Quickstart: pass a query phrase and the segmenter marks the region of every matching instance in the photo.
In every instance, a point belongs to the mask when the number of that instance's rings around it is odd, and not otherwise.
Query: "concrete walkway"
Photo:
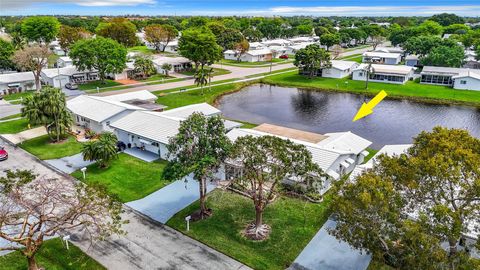
[[[23,142],[37,137],[42,136],[47,134],[45,127],[39,127],[35,128],[23,131],[16,134],[3,134],[2,136],[9,141],[14,144],[18,144]]]
[[[4,100],[0,100],[0,119],[3,118],[13,115],[21,113],[21,111],[22,105],[18,104],[11,104]]]
[[[199,199],[199,183],[188,176],[187,181],[182,180],[178,180],[155,192],[142,199],[126,203],[128,206],[153,219],[164,224],[174,215],[194,202]],[[207,188],[207,192],[211,191],[216,187],[212,184],[209,184]]]
[[[72,156],[63,157],[59,159],[45,160],[45,161],[59,170],[65,173],[70,174],[82,168],[92,164],[96,162],[88,161],[84,161],[83,159],[83,155],[84,154],[80,153]]]
[[[354,249],[346,243],[338,240],[333,236],[328,233],[328,229],[334,228],[336,223],[333,220],[329,219],[304,249],[289,268],[289,270],[363,270],[367,269],[372,257],[366,254],[361,254],[359,250]]]
[[[130,222],[121,228],[128,233],[124,236],[115,236],[91,246],[89,241],[76,234],[72,234],[72,242],[78,246],[90,256],[109,269],[123,270],[158,269],[210,269],[214,270],[235,269],[250,269],[239,262],[219,252],[168,227],[154,221],[126,207],[122,217]],[[32,170],[38,174],[63,180],[67,184],[72,184],[75,180],[52,169],[21,148],[15,148],[7,144],[0,137],[0,145],[4,145],[10,156],[9,160],[0,162],[2,169],[24,169]],[[4,170],[0,170],[1,177]]]

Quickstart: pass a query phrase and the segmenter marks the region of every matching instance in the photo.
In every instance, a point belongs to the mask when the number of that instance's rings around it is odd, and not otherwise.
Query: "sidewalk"
[[[9,141],[14,144],[18,144],[23,142],[37,137],[42,136],[47,134],[45,127],[39,127],[35,128],[23,131],[16,134],[2,134],[3,137]]]

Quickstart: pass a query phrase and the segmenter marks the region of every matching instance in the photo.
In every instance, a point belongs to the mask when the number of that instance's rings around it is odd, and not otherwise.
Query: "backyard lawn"
[[[459,103],[463,103],[475,105],[480,105],[480,91],[458,90],[445,86],[429,85],[421,84],[416,82],[410,81],[403,85],[383,83],[369,82],[369,89],[365,89],[365,81],[356,81],[348,79],[318,78],[309,79],[308,77],[299,75],[295,70],[294,72],[275,75],[262,79],[262,82],[277,85],[295,87],[301,87],[311,89],[341,91],[367,95],[372,96],[376,94],[381,90],[385,90],[390,97],[397,97],[410,98],[427,101],[436,101],[446,103],[446,101],[453,101]]]
[[[275,58],[270,61],[250,62],[239,62],[235,60],[226,59],[222,59],[219,63],[222,64],[236,66],[243,66],[247,67],[252,66],[252,67],[269,65],[272,63],[278,64],[285,63],[285,64],[288,63],[293,62],[293,58],[289,59],[283,59]]]
[[[13,120],[5,122],[0,122],[0,134],[14,134],[28,129],[28,120],[24,118],[21,119]]]
[[[213,68],[213,71],[212,76],[216,76],[223,75],[231,73],[229,70],[225,69],[217,68]],[[178,72],[184,75],[190,76],[194,76],[195,72],[194,69],[188,71]]]
[[[80,269],[91,270],[106,269],[100,264],[81,251],[80,249],[72,244],[69,245],[69,250],[67,250],[61,240],[57,238],[46,241],[37,254],[36,258],[38,265],[44,269],[53,270],[82,270]],[[27,269],[27,259],[17,251],[0,257],[0,270],[22,270]]]
[[[29,91],[27,92],[23,92],[10,94],[3,96],[4,99],[8,101],[21,99],[31,95],[36,92],[34,91]]]
[[[310,203],[302,200],[285,197],[281,197],[268,206],[264,214],[264,222],[273,228],[269,238],[262,242],[256,242],[245,239],[241,234],[246,224],[254,220],[255,214],[253,203],[250,199],[227,191],[215,190],[208,196],[207,205],[213,209],[213,214],[210,218],[190,224],[190,231],[186,231],[184,218],[199,208],[198,201],[178,213],[167,222],[168,225],[195,239],[200,241],[244,263],[257,270],[266,269],[284,269],[289,266],[318,231],[329,216],[328,200],[318,204]]]
[[[140,46],[136,46],[128,48],[128,52],[138,52],[146,54],[153,54],[154,52],[155,51],[148,48],[144,45]]]
[[[79,90],[96,90],[97,87],[101,88],[117,86],[121,85],[121,84],[115,81],[111,80],[105,80],[105,82],[103,83],[99,80],[95,81],[94,81],[83,84],[79,84],[78,86]]]
[[[88,166],[86,173],[86,179],[84,180],[81,172],[77,171],[71,174],[76,178],[86,183],[98,183],[105,184],[111,193],[117,195],[122,202],[127,202],[140,199],[171,183],[161,177],[167,161],[157,161],[150,163],[141,160],[126,154],[120,153],[117,159],[113,160],[108,168],[102,169],[95,164]]]
[[[39,137],[31,139],[19,144],[20,147],[30,153],[43,160],[56,159],[77,154],[82,151],[82,144],[76,141],[76,138],[72,136],[68,136],[68,138],[58,143],[51,143],[50,139],[48,135],[44,135]]]
[[[344,57],[339,58],[339,60],[341,60],[354,61],[358,63],[362,63],[363,58],[362,54],[355,54],[353,55],[352,55]]]

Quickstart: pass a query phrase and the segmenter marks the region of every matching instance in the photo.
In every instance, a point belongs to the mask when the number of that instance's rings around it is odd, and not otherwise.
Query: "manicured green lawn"
[[[370,148],[367,148],[367,151],[370,153],[365,157],[364,162],[365,163],[371,159],[379,150],[374,149]]]
[[[97,87],[101,88],[110,87],[121,85],[121,84],[112,80],[105,80],[104,84],[100,81],[94,81],[83,84],[79,84],[78,86],[79,90],[96,90]]]
[[[341,57],[340,60],[354,61],[358,63],[362,63],[363,58],[362,54],[356,54],[348,56],[345,57]]]
[[[16,114],[8,116],[1,118],[0,119],[1,120],[7,120],[21,117],[21,114]]]
[[[148,49],[147,46],[143,45],[144,46],[137,46],[131,47],[127,49],[130,52],[140,52],[146,54],[153,54],[154,52],[154,50]]]
[[[24,142],[19,145],[21,148],[34,155],[40,159],[45,160],[52,159],[56,159],[77,154],[82,151],[82,144],[76,141],[75,137],[69,135],[68,138],[58,143],[52,143],[48,135],[44,135],[39,137],[28,140]]]
[[[166,76],[162,74],[155,74],[145,79],[138,79],[137,81],[141,82],[152,81],[166,79],[174,78],[170,76]]]
[[[17,100],[22,98],[26,98],[26,97],[31,95],[36,92],[34,91],[30,91],[26,92],[16,93],[10,94],[3,96],[4,99],[8,101],[13,100]]]
[[[428,101],[435,101],[445,103],[451,103],[449,101],[453,101],[459,103],[465,103],[475,105],[480,105],[480,91],[458,90],[444,86],[430,85],[422,84],[410,81],[403,85],[383,83],[369,82],[369,89],[365,89],[365,81],[355,81],[347,78],[343,79],[321,78],[317,78],[309,79],[308,77],[299,75],[295,72],[281,74],[268,77],[261,81],[267,83],[285,86],[298,87],[321,90],[341,91],[367,95],[371,96],[376,94],[381,90],[385,90],[390,97],[415,98],[413,99]]]
[[[105,169],[100,168],[95,164],[88,166],[85,181],[81,172],[77,171],[71,174],[76,178],[88,184],[93,183],[100,183],[106,185],[110,193],[117,195],[122,202],[127,202],[140,199],[154,192],[170,183],[162,178],[162,173],[167,163],[166,161],[157,161],[150,163],[141,160],[126,154],[120,153],[117,159],[113,160],[109,167]]]
[[[178,213],[169,220],[166,224],[208,245],[258,270],[267,269],[284,269],[289,266],[318,231],[329,216],[328,201],[318,204],[310,203],[297,199],[281,197],[266,208],[264,215],[264,222],[272,227],[272,232],[267,240],[260,242],[256,242],[245,239],[241,234],[246,224],[254,220],[255,214],[253,201],[244,197],[227,191],[215,190],[208,196],[207,205],[213,209],[213,214],[210,218],[190,224],[190,231],[186,231],[184,218],[199,208],[198,201]]]
[[[217,68],[213,68],[213,71],[212,76],[216,76],[223,75],[231,73],[229,70],[225,69]],[[180,72],[181,74],[189,76],[193,76],[195,73],[194,69],[192,69],[192,70]]]
[[[14,134],[28,129],[28,120],[24,118],[20,119],[19,119],[0,123],[0,134]]]
[[[146,85],[154,85],[168,83],[176,82],[186,80],[186,78],[169,78],[171,79],[166,79],[163,81],[157,81],[159,80],[155,81],[156,80],[146,83]]]
[[[45,242],[36,256],[37,264],[47,270],[93,270],[106,269],[100,264],[81,251],[79,248],[70,243],[69,246],[69,251],[65,248],[60,239],[56,238]],[[16,252],[10,253],[4,256],[0,256],[0,270],[22,270],[27,269],[27,259],[17,251]]]
[[[276,64],[283,63],[289,63],[293,61],[292,59],[283,59],[275,58],[270,61],[250,62],[239,62],[235,60],[226,59],[222,59],[219,63],[227,65],[239,66],[243,66],[247,67],[251,66],[255,67],[256,66],[263,66],[271,64],[271,62]]]

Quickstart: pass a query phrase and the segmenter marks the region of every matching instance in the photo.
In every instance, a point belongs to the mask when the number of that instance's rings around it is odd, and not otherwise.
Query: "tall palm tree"
[[[101,133],[97,140],[93,140],[88,142],[83,145],[83,159],[87,161],[97,161],[100,168],[104,168],[108,167],[109,162],[115,158],[116,158],[118,154],[117,149],[117,137],[113,133],[109,132]]]
[[[209,87],[209,91],[211,91],[211,79],[213,78],[213,74],[214,72],[213,68],[211,68],[207,70],[207,75]]]
[[[203,65],[195,74],[194,76],[196,85],[201,87],[202,96],[204,93],[204,87],[208,82],[208,71],[203,68]]]
[[[375,70],[372,65],[372,64],[371,60],[363,69],[366,73],[366,82],[365,89],[368,89],[368,84],[370,75],[375,73]]]

